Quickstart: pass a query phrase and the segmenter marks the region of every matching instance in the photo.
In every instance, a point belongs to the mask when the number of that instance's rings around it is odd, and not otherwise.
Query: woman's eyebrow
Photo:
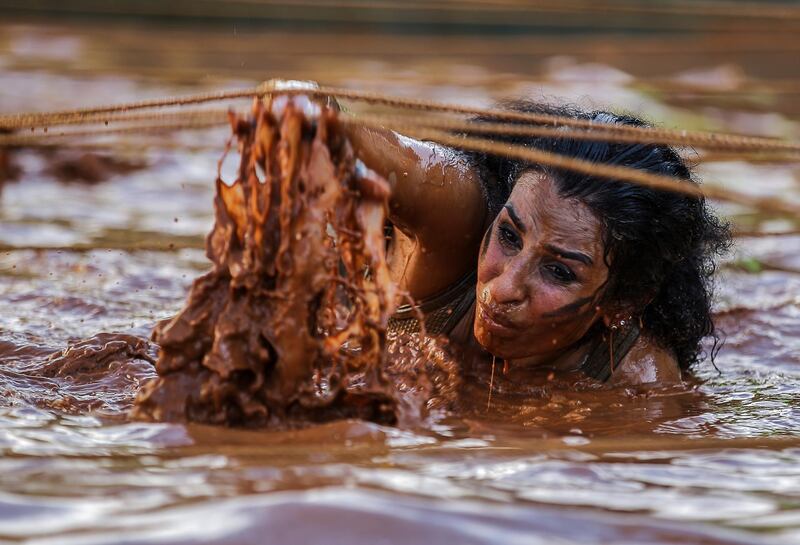
[[[546,244],[545,248],[552,253],[564,258],[577,261],[589,265],[593,265],[593,259],[588,255],[581,252],[572,251],[559,248],[550,244]]]
[[[517,228],[519,230],[523,233],[527,232],[524,224],[514,209],[512,203],[508,203],[503,206],[507,211],[512,221]]]

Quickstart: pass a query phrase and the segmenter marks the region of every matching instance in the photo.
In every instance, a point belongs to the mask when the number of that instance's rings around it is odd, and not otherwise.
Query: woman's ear
[[[606,328],[619,327],[629,325],[635,321],[641,325],[643,313],[655,297],[657,290],[652,290],[646,295],[634,301],[627,301],[619,303],[613,303],[605,305],[601,303],[598,308],[602,319]]]
[[[607,329],[616,329],[630,324],[633,320],[634,311],[631,307],[623,306],[616,306],[614,307],[601,309],[601,318]]]

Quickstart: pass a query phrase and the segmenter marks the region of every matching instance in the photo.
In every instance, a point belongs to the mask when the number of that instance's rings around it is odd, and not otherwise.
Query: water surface
[[[247,431],[196,426],[131,423],[124,416],[141,382],[153,376],[147,349],[137,358],[110,356],[92,371],[43,373],[70,344],[91,352],[103,348],[105,332],[147,337],[155,322],[179,310],[191,280],[208,268],[201,240],[212,224],[212,183],[227,134],[224,129],[170,135],[117,137],[114,155],[135,166],[109,172],[99,184],[67,182],[54,166],[76,160],[86,150],[14,150],[21,178],[4,186],[0,198],[0,338],[0,540],[37,543],[380,543],[797,543],[800,539],[800,241],[797,223],[720,203],[717,208],[751,236],[741,238],[719,273],[716,318],[725,340],[714,366],[704,361],[684,387],[652,391],[568,392],[544,383],[521,389],[499,373],[491,407],[486,409],[488,384],[476,383],[470,392],[475,408],[418,429],[393,429],[352,420],[290,432]],[[118,24],[61,26],[18,22],[0,25],[0,108],[4,113],[54,109],[252,85],[273,75],[313,79],[331,84],[482,105],[502,95],[526,95],[637,112],[665,126],[713,129],[798,138],[796,43],[757,36],[627,36],[471,37],[351,35],[157,27],[150,30]],[[697,168],[705,183],[723,182],[746,191],[800,200],[799,164],[766,162],[739,157],[710,157]]]

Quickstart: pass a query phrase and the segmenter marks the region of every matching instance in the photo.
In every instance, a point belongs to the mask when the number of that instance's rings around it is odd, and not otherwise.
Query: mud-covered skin
[[[231,118],[241,157],[238,179],[230,187],[218,178],[215,205],[216,224],[207,239],[207,254],[213,263],[212,271],[194,281],[186,306],[178,315],[157,325],[152,338],[161,348],[156,366],[159,378],[145,386],[138,397],[132,416],[152,420],[187,420],[219,424],[258,426],[353,417],[394,424],[403,418],[397,398],[399,390],[385,374],[386,324],[395,307],[396,289],[389,276],[384,249],[383,229],[389,190],[382,178],[358,166],[350,145],[343,136],[333,110],[324,107],[313,125],[292,101],[275,111],[270,105],[256,101],[252,119]]]
[[[576,199],[564,199],[558,193],[551,178],[529,170],[521,175],[511,195],[486,236],[487,243],[478,260],[477,306],[474,324],[475,339],[490,353],[504,359],[524,361],[526,365],[555,365],[564,358],[580,361],[582,354],[575,352],[593,325],[605,311],[598,306],[602,290],[608,278],[608,268],[604,259],[601,220],[584,204]]]

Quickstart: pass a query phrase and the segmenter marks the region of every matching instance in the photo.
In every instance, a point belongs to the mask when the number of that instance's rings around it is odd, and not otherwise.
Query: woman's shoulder
[[[672,351],[661,346],[643,334],[637,339],[611,376],[608,383],[612,385],[628,385],[632,386],[645,384],[660,385],[681,384],[681,371],[676,358]]]

